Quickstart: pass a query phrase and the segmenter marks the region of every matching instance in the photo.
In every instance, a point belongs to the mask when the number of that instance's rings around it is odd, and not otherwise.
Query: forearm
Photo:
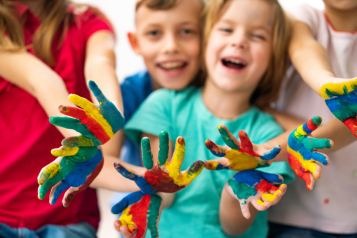
[[[222,228],[225,233],[230,236],[235,236],[243,234],[252,224],[258,212],[251,204],[249,208],[251,215],[249,219],[244,218],[242,214],[240,205],[238,200],[229,194],[227,190],[227,186],[226,184],[222,192],[219,211],[220,221]]]
[[[314,39],[310,29],[305,23],[299,22],[295,22],[294,26],[292,39],[289,46],[289,54],[292,62],[294,66],[300,74],[303,80],[314,90],[318,92],[323,84],[329,81],[333,81],[335,77],[328,53],[318,42]]]
[[[63,116],[57,108],[61,105],[72,105],[68,98],[68,92],[62,79],[57,74],[41,61],[32,55],[24,51],[16,52],[2,52],[0,54],[0,75],[7,80],[28,92],[37,99],[48,116],[48,117],[57,116]],[[65,138],[66,137],[77,135],[75,131],[66,129],[58,126],[57,128]]]

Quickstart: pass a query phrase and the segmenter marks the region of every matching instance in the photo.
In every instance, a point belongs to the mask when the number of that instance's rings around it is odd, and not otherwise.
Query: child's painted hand
[[[319,93],[325,100],[326,103],[331,112],[350,129],[355,137],[357,137],[357,119],[356,121],[357,113],[357,78],[352,80],[344,82],[338,83],[328,83],[322,86]]]
[[[320,116],[315,116],[306,123],[300,126],[296,129],[289,135],[288,142],[287,152],[288,157],[288,161],[291,167],[299,177],[303,179],[305,182],[308,190],[312,190],[316,178],[317,180],[321,175],[321,166],[315,162],[319,162],[324,165],[328,165],[329,163],[328,157],[324,154],[315,151],[313,150],[330,148],[333,144],[332,140],[324,139],[318,139],[307,137],[320,125],[322,120]]]
[[[228,180],[228,184],[227,189],[230,194],[238,199],[240,203],[242,213],[245,218],[250,219],[249,203],[251,203],[257,210],[262,211],[267,209],[271,206],[274,205],[280,201],[281,197],[285,194],[287,187],[283,182],[283,177],[279,175],[266,173],[256,170],[246,170],[236,173],[232,178]],[[272,184],[281,184],[278,188]]]
[[[171,162],[167,162],[169,147],[169,137],[167,132],[162,132],[159,136],[160,149],[157,161],[153,161],[153,156],[151,152],[150,140],[147,138],[143,138],[141,142],[144,166],[148,170],[142,175],[138,175],[135,173],[126,169],[121,165],[115,163],[114,165],[117,171],[125,177],[136,182],[136,183],[144,194],[150,194],[160,192],[164,192],[171,193],[176,192],[186,187],[200,174],[205,164],[201,161],[196,161],[185,171],[181,172],[181,165],[183,161],[185,152],[185,139],[181,137],[177,137],[175,150]]]
[[[38,177],[38,181],[39,185],[38,194],[39,199],[43,200],[48,191],[52,187],[49,198],[50,204],[54,205],[61,193],[67,190],[62,201],[64,207],[68,206],[73,198],[78,192],[82,191],[88,187],[101,170],[103,165],[103,161],[102,152],[96,147],[84,147],[66,148],[60,147],[62,148],[54,149],[50,152],[55,156],[59,156],[56,160],[42,169]]]
[[[79,146],[86,147],[98,146],[106,143],[109,139],[113,137],[115,133],[123,127],[125,120],[121,113],[117,109],[112,102],[107,99],[103,94],[94,81],[89,81],[89,87],[101,105],[95,105],[86,99],[74,94],[69,95],[69,100],[79,107],[65,106],[60,106],[59,109],[62,114],[73,117],[74,118],[66,117],[51,117],[50,122],[54,125],[74,130],[80,133],[82,136],[71,137],[65,138],[62,142],[62,146],[66,148],[70,148]]]
[[[117,214],[123,212],[119,220],[114,223],[115,228],[120,232],[126,237],[132,237],[135,235],[136,238],[140,238],[145,237],[148,228],[151,233],[151,237],[155,238],[159,237],[158,232],[158,224],[160,216],[160,207],[162,199],[158,195],[152,194],[144,194],[139,191],[130,194],[124,198],[118,203],[112,207],[112,213]]]
[[[250,140],[246,132],[242,130],[239,133],[240,142],[237,140],[226,127],[223,123],[218,126],[218,129],[223,139],[227,146],[219,146],[210,140],[205,141],[206,146],[215,156],[220,157],[225,157],[220,159],[205,161],[205,168],[211,170],[217,170],[226,169],[238,171],[248,170],[263,167],[269,166],[270,164],[269,160],[273,159],[279,154],[280,150],[280,146],[276,146],[271,150],[261,155],[254,151],[253,145]]]

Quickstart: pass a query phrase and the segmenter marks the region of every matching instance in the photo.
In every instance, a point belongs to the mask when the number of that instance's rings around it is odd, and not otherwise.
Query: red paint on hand
[[[357,136],[357,122],[356,118],[349,118],[347,119],[342,121],[353,133],[356,138]]]
[[[133,204],[130,208],[128,215],[132,215],[132,220],[138,228],[137,230],[136,237],[144,237],[145,229],[139,229],[142,228],[147,227],[147,213],[150,203],[150,195],[144,195],[140,202]]]
[[[242,152],[243,152],[253,156],[260,157],[260,155],[256,153],[253,149],[253,145],[250,140],[247,134],[244,130],[240,130],[238,134],[241,142],[241,148],[237,151]]]
[[[257,190],[262,192],[263,193],[268,193],[270,191],[274,191],[278,190],[278,188],[267,181],[263,179],[262,179],[260,183],[256,185],[255,186]]]
[[[304,169],[298,159],[288,152],[288,161],[291,167],[297,175],[305,181],[307,189],[310,190],[312,190],[312,184],[310,172]]]
[[[164,172],[160,167],[159,165],[155,165],[151,170],[146,171],[144,177],[147,182],[153,186],[153,190],[159,190],[160,192],[164,192],[171,193],[176,192],[184,188],[186,186],[180,186],[174,183],[174,179],[170,177],[168,173]]]

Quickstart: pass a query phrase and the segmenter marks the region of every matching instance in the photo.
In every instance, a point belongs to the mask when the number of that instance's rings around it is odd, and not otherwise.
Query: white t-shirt
[[[323,166],[322,175],[316,182],[312,191],[308,191],[303,180],[298,177],[288,187],[287,192],[278,204],[269,209],[269,220],[276,223],[313,229],[328,233],[352,234],[357,232],[357,140],[355,142],[336,152],[329,154],[330,162],[329,167]],[[357,76],[357,33],[337,32],[331,27],[324,13],[307,5],[303,5],[292,12],[296,19],[309,25],[316,40],[328,51],[336,77],[351,78]],[[288,72],[288,76],[283,83],[282,93],[278,103],[278,109],[307,120],[315,116],[321,116],[325,124],[334,117],[318,94],[311,89],[301,78],[292,66]]]

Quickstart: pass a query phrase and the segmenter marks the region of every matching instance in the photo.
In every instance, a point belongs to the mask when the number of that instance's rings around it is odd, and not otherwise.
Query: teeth
[[[227,61],[237,64],[241,64],[246,65],[246,63],[237,59],[228,58],[223,60]]]
[[[165,63],[161,63],[160,66],[166,69],[170,69],[182,67],[184,64],[184,62],[169,62]]]

